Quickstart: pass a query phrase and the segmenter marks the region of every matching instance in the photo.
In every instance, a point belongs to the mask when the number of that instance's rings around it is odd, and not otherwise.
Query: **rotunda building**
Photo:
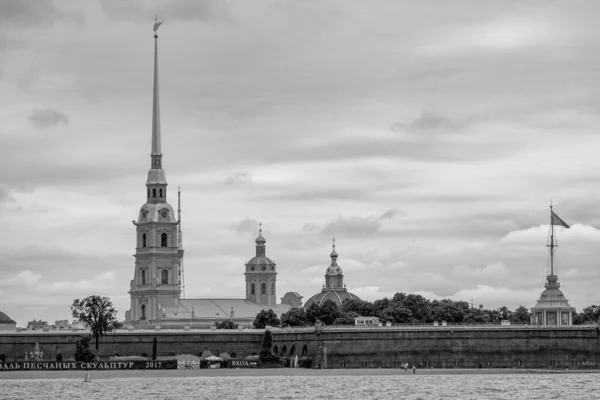
[[[360,300],[357,296],[347,290],[346,286],[343,281],[344,277],[342,270],[337,263],[338,255],[335,248],[335,238],[334,240],[333,249],[330,255],[331,259],[331,265],[326,269],[325,278],[325,283],[320,293],[315,294],[308,299],[304,305],[304,309],[308,309],[313,303],[320,306],[327,300],[331,300],[340,307],[345,299],[353,299]]]

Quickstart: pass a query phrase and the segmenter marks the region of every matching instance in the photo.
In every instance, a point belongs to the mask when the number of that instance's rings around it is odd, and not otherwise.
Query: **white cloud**
[[[29,270],[24,270],[19,273],[13,277],[5,280],[3,284],[7,286],[13,286],[11,285],[20,286],[34,286],[39,283],[43,276],[39,273],[36,273]]]
[[[534,303],[543,287],[547,264],[548,204],[552,197],[556,211],[573,228],[556,230],[559,243],[558,273],[566,295],[578,310],[597,301],[597,250],[600,237],[596,170],[600,170],[597,107],[600,91],[596,84],[600,47],[596,37],[599,5],[588,3],[585,9],[560,2],[521,3],[458,1],[431,6],[428,2],[378,2],[376,6],[338,0],[315,3],[258,1],[196,4],[167,2],[158,8],[165,19],[159,45],[163,162],[169,182],[169,202],[176,207],[175,187],[182,186],[183,226],[188,295],[244,297],[244,262],[253,256],[257,221],[265,223],[268,255],[278,263],[278,292],[295,291],[307,297],[321,290],[331,248],[331,237],[335,234],[346,281],[370,300],[400,292],[426,293],[428,297],[482,298],[490,307],[513,301],[514,294],[526,305]],[[65,319],[71,299],[97,293],[113,297],[119,310],[129,309],[127,289],[133,274],[134,228],[131,224],[145,200],[145,178],[149,166],[153,43],[148,23],[138,17],[153,6],[140,2],[96,9],[93,3],[8,7],[0,1],[0,34],[4,59],[0,83],[0,145],[4,155],[0,160],[0,212],[7,236],[2,240],[2,309],[22,324],[33,318]],[[20,288],[31,282],[26,298]],[[123,36],[136,45],[124,45]],[[102,29],[110,18],[111,29]]]

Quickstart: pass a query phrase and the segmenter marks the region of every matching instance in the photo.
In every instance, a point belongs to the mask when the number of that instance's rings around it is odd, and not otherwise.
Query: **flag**
[[[551,225],[555,225],[562,226],[566,228],[570,228],[570,226],[566,223],[552,211],[551,212]]]
[[[157,22],[159,21],[155,22],[153,29],[156,33],[159,27],[163,22]]]

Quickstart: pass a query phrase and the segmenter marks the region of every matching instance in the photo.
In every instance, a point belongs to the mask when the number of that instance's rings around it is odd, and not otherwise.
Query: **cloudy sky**
[[[0,245],[0,309],[22,325],[34,318],[50,321],[71,317],[68,306],[74,299],[96,294],[112,297],[122,319],[129,306],[128,286],[134,271],[135,219],[145,200],[145,181],[150,162],[153,45],[152,26],[155,12],[163,21],[159,41],[163,166],[167,173],[170,203],[176,207],[176,188],[181,185],[187,297],[244,297],[244,263],[253,256],[259,220],[263,223],[268,255],[278,264],[278,297],[293,290],[307,298],[321,290],[334,236],[348,288],[363,299],[375,300],[399,291],[472,302],[488,307],[534,305],[542,290],[549,265],[547,243],[550,200],[571,229],[558,228],[557,272],[566,296],[577,309],[600,303],[598,259],[600,252],[600,135],[600,37],[597,30],[598,1],[451,1],[348,0],[24,1],[0,1],[0,216],[4,228]]]

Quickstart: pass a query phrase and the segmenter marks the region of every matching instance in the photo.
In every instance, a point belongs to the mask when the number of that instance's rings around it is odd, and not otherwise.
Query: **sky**
[[[258,222],[262,222],[267,254],[277,265],[277,297],[294,290],[307,299],[322,289],[333,237],[349,291],[370,302],[400,292],[420,294],[428,298],[462,300],[488,308],[534,306],[541,293],[548,270],[549,204],[572,228],[558,227],[557,275],[567,298],[577,310],[600,303],[598,257],[600,253],[600,134],[600,37],[597,33],[598,1],[426,0],[233,0],[123,1],[4,0],[0,2],[0,200],[0,309],[24,327],[31,319],[71,319],[69,307],[73,300],[94,294],[111,297],[122,320],[129,307],[129,284],[134,272],[135,228],[132,223],[146,199],[145,179],[150,165],[154,13],[160,17],[159,62],[163,167],[167,173],[169,202],[177,208],[177,186],[181,186],[186,297],[245,297],[244,263],[254,256]]]

